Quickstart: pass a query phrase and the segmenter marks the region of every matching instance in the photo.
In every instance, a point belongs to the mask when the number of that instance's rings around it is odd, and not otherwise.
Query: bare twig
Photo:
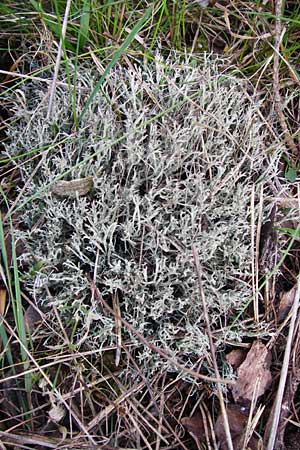
[[[164,401],[165,401],[164,397],[164,393],[163,390],[160,394],[160,399],[159,418],[159,422],[158,429],[159,433],[157,433],[157,438],[156,443],[155,450],[159,450],[161,447],[161,437],[160,437],[162,426],[164,411]]]
[[[122,330],[121,313],[119,301],[119,296],[117,290],[113,295],[112,300],[115,319],[115,331],[117,338],[117,347],[116,349],[115,364],[117,368],[119,364],[121,356],[122,338]]]
[[[101,421],[107,420],[107,418],[112,412],[116,410],[116,408],[128,398],[135,392],[140,391],[145,385],[144,381],[143,381],[138,384],[132,388],[123,393],[117,398],[112,402],[105,407],[106,408],[101,409],[100,413],[95,416],[87,425],[87,430],[89,431],[95,427],[95,426],[99,425],[103,422]],[[80,437],[81,436],[77,436],[76,439]]]
[[[256,413],[255,412],[256,407],[259,394],[259,388],[261,379],[257,377],[255,384],[252,398],[250,408],[249,414],[244,435],[243,445],[242,450],[246,450],[249,446],[249,442],[253,434],[259,420],[265,408],[264,406],[259,406],[259,407]]]
[[[123,324],[135,335],[136,335],[141,342],[153,351],[168,361],[173,365],[184,372],[189,374],[193,376],[194,378],[203,380],[208,382],[226,384],[231,384],[235,383],[231,380],[227,380],[216,377],[210,377],[199,373],[193,370],[188,368],[174,359],[167,351],[160,348],[150,342],[138,331],[125,319],[121,317],[120,319]],[[89,282],[90,280],[92,290],[95,296],[105,309],[113,315],[114,315],[114,311],[106,302],[103,298],[99,290],[93,281],[88,276]]]
[[[198,279],[199,291],[203,306],[203,310],[206,324],[210,348],[215,374],[217,379],[220,379],[220,376],[217,363],[214,344],[212,338],[207,306],[204,292],[202,282],[201,270],[199,258],[197,250],[195,246],[193,246],[193,253],[196,269]],[[230,450],[234,450],[231,435],[227,413],[220,381],[218,381],[217,384],[218,394],[224,426],[228,448]]]
[[[251,197],[251,239],[252,261],[252,281],[253,297],[253,301],[254,319],[257,324],[259,321],[259,312],[258,297],[258,293],[256,283],[256,274],[258,254],[258,250],[257,243],[255,240],[255,186],[253,185]]]
[[[298,274],[297,281],[297,289],[294,297],[293,306],[290,315],[291,318],[290,321],[289,331],[286,344],[283,362],[281,372],[279,384],[276,397],[274,404],[274,411],[272,415],[272,419],[269,434],[270,435],[265,437],[269,440],[266,449],[267,450],[274,450],[274,445],[277,439],[277,433],[281,412],[284,405],[283,402],[284,395],[288,373],[289,364],[292,346],[292,342],[295,330],[295,326],[296,322],[297,314],[300,302],[300,274]],[[298,204],[299,216],[300,214],[300,186],[298,183]]]
[[[255,243],[255,248],[254,275],[254,293],[255,299],[254,301],[258,311],[259,309],[259,298],[260,294],[259,283],[259,246],[261,234],[262,222],[263,212],[264,190],[264,186],[262,183],[260,190],[258,209],[258,213],[257,224],[255,232],[256,236]]]

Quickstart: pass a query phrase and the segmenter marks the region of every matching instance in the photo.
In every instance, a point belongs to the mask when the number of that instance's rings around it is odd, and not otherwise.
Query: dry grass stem
[[[282,0],[275,0],[276,17],[275,40],[274,64],[273,67],[274,70],[273,75],[274,90],[275,98],[275,108],[279,118],[280,123],[286,143],[291,152],[294,157],[298,157],[299,151],[289,131],[284,113],[283,103],[280,92],[280,72],[279,68],[280,56],[280,46],[283,35],[282,34],[282,27],[281,23],[282,9],[283,4]]]
[[[124,326],[128,328],[132,333],[136,335],[141,342],[163,358],[168,361],[184,373],[191,375],[196,379],[203,380],[203,381],[220,383],[225,384],[232,384],[235,383],[231,380],[222,379],[218,377],[210,377],[199,373],[194,370],[190,369],[177,361],[173,358],[164,350],[156,346],[149,341],[139,332],[125,319],[121,317],[120,319]],[[98,289],[91,281],[91,288],[96,298],[107,311],[114,315],[114,310],[105,302]]]
[[[5,318],[2,316],[1,318],[5,324],[5,325],[10,333],[17,341],[26,353],[28,357],[37,368],[39,372],[51,388],[53,392],[57,398],[66,408],[79,427],[92,444],[97,444],[93,438],[89,433],[85,426],[78,417],[76,413],[72,409],[68,403],[54,386],[50,379],[43,369],[42,370],[40,366],[35,359],[20,340]]]
[[[292,309],[290,322],[289,331],[285,348],[284,356],[278,389],[276,397],[270,432],[266,450],[273,450],[276,441],[277,433],[281,410],[282,402],[284,394],[288,372],[293,338],[298,310],[300,297],[300,276],[298,276],[297,287],[297,292],[296,292]]]
[[[49,94],[50,95],[49,100],[48,109],[46,119],[50,120],[52,112],[52,110],[54,99],[56,88],[61,59],[63,48],[65,38],[66,34],[68,19],[70,11],[71,3],[72,0],[67,0],[66,3],[65,12],[61,31],[61,35],[55,64],[53,78]]]
[[[251,197],[251,241],[252,263],[252,282],[253,302],[254,318],[255,322],[259,323],[259,312],[258,295],[259,291],[257,289],[257,279],[256,275],[257,271],[257,257],[258,259],[257,250],[255,235],[256,228],[255,225],[255,187],[253,186]]]
[[[200,297],[202,301],[205,319],[207,332],[209,341],[212,360],[215,373],[217,379],[220,379],[220,376],[217,363],[214,343],[213,342],[210,324],[207,306],[203,287],[202,282],[202,277],[200,263],[199,258],[196,247],[193,245],[193,253],[198,279]],[[219,380],[217,383],[218,394],[222,416],[223,418],[226,437],[228,448],[230,450],[234,450],[231,435],[228,418],[223,395],[222,389]]]

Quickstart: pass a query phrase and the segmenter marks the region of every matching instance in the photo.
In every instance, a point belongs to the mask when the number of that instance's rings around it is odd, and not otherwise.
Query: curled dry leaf
[[[66,181],[62,180],[57,182],[52,188],[51,191],[52,193],[62,197],[70,197],[83,196],[87,194],[92,190],[93,186],[93,177],[89,176],[91,177],[87,177],[79,179],[75,179],[70,181]]]
[[[247,353],[248,352],[244,349],[235,349],[233,350],[225,356],[226,361],[230,364],[231,364],[234,369],[236,369],[242,364],[246,357]]]
[[[285,319],[289,312],[293,304],[294,300],[297,290],[297,284],[295,284],[290,290],[281,294],[281,296],[278,311],[278,321],[282,321]]]
[[[245,360],[237,370],[238,377],[232,389],[232,392],[235,402],[246,403],[251,401],[254,395],[258,397],[262,395],[270,385],[272,380],[272,377],[269,369],[271,361],[271,357],[269,352],[265,345],[260,341],[256,339],[253,343],[247,355]]]
[[[54,422],[59,423],[64,417],[66,412],[63,406],[61,405],[53,405],[49,412],[49,418]]]

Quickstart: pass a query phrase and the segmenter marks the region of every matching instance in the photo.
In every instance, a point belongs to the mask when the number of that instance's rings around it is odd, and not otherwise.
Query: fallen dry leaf
[[[290,290],[281,294],[281,296],[278,311],[278,321],[280,322],[284,320],[288,314],[293,304],[294,300],[297,290],[297,284],[295,284]]]
[[[244,349],[235,349],[233,350],[225,356],[226,361],[230,364],[231,364],[234,369],[236,369],[242,364],[246,357],[247,353],[248,352]]]
[[[205,444],[207,440],[207,439],[211,440],[211,431],[208,427],[207,432],[205,432],[205,427],[203,418],[201,413],[197,412],[191,417],[186,417],[182,418],[181,422],[182,424],[187,430],[194,439],[199,449],[200,446],[201,448],[201,444]],[[208,436],[205,435],[208,434]]]
[[[244,430],[247,423],[248,416],[246,410],[237,405],[232,404],[228,404],[226,409],[231,433],[233,439],[236,435],[240,435]],[[224,440],[226,443],[226,438],[224,429],[224,425],[223,418],[221,414],[219,414],[215,426],[215,431],[218,438],[220,442]]]
[[[59,423],[64,417],[66,413],[66,412],[63,406],[61,405],[53,405],[49,412],[49,418],[54,422]]]
[[[203,420],[201,413],[197,413],[193,415],[195,416],[190,417],[186,417],[182,418],[181,422],[187,430],[189,432],[198,438],[202,438],[205,433],[205,428]]]
[[[0,287],[0,314],[3,316],[5,312],[6,302],[6,297],[7,293],[6,288],[2,287]]]
[[[26,310],[24,320],[25,318],[25,324],[28,330],[32,332],[35,329],[38,324],[38,323],[42,321],[42,315],[38,312],[37,308],[36,308],[31,305],[30,304]]]
[[[234,449],[239,450],[243,448],[244,434],[246,429],[248,418],[248,412],[246,408],[242,408],[237,405],[228,404],[226,408],[230,431]],[[215,426],[215,433],[219,442],[221,450],[227,450],[228,448],[224,426],[223,418],[221,414],[220,414],[217,419]],[[254,437],[252,436],[249,441],[247,445],[247,449],[258,450],[259,441]]]
[[[232,389],[232,392],[235,402],[250,402],[255,394],[255,392],[257,397],[262,396],[273,380],[269,369],[271,361],[270,353],[264,344],[260,341],[256,339],[253,343],[247,355],[245,360],[237,370],[238,377]]]

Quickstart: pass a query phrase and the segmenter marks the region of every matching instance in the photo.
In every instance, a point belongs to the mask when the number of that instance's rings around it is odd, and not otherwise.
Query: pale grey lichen
[[[187,360],[207,354],[208,346],[192,253],[192,244],[197,247],[203,269],[203,281],[212,327],[225,327],[230,317],[241,311],[252,294],[251,281],[251,218],[250,201],[253,185],[259,186],[260,181],[276,174],[277,153],[267,154],[268,133],[257,113],[259,106],[247,98],[244,82],[222,72],[219,61],[207,56],[195,65],[172,56],[167,60],[135,64],[133,70],[116,65],[91,103],[77,130],[74,126],[71,92],[61,84],[57,86],[52,121],[46,122],[48,85],[38,81],[29,81],[13,94],[14,112],[17,121],[9,130],[9,143],[5,151],[12,157],[36,148],[51,145],[41,162],[35,158],[20,166],[27,189],[24,199],[34,195],[57,177],[68,171],[67,180],[94,176],[94,189],[84,197],[60,198],[47,190],[22,208],[22,217],[27,229],[21,234],[28,252],[23,257],[30,265],[37,261],[43,264],[34,277],[27,276],[27,287],[49,315],[53,315],[51,305],[56,305],[65,328],[73,330],[73,343],[91,348],[116,343],[114,318],[102,309],[92,293],[87,273],[94,278],[104,299],[109,303],[117,291],[122,316],[150,341]],[[76,84],[76,113],[80,114],[99,76],[83,64],[77,67]],[[123,338],[134,342],[141,349],[137,356],[141,367],[150,373],[163,366],[170,368],[170,364],[152,353],[131,331],[123,328]],[[247,331],[236,322],[234,330],[223,331],[242,337]],[[67,75],[62,69],[59,80],[67,82]],[[31,181],[29,176],[40,163]]]

